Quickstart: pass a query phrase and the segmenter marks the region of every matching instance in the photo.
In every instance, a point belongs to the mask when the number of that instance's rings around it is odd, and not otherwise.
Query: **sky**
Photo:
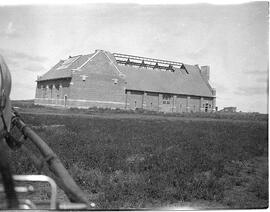
[[[210,84],[217,90],[217,105],[219,109],[228,106],[236,106],[238,111],[268,113],[268,81],[269,39],[268,2],[254,2],[229,5],[199,4],[162,4],[158,5],[148,4],[144,5],[135,3],[126,4],[122,3],[80,4],[65,5],[61,4],[53,5],[24,5],[0,6],[0,52],[4,57],[10,69],[12,77],[12,86],[11,99],[33,99],[35,95],[36,79],[47,71],[61,59],[66,59],[68,56],[93,53],[97,49],[102,49],[107,51],[182,62],[189,64],[210,65]]]

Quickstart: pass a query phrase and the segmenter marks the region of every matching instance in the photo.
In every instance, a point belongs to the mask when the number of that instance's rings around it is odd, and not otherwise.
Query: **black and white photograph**
[[[0,210],[129,210],[196,210],[267,209],[269,204],[268,155],[269,34],[269,1],[220,2],[210,1],[119,1],[34,1],[0,1]]]

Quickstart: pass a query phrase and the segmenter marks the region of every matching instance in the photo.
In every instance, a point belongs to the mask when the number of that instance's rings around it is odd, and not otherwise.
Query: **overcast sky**
[[[211,84],[217,91],[217,106],[221,109],[225,106],[236,106],[240,111],[268,113],[268,2],[254,2],[237,5],[216,5],[204,4],[182,5],[148,5],[126,4],[92,4],[36,6],[0,6],[0,53],[4,56],[11,71],[13,81],[11,99],[34,99],[37,75],[42,75],[61,59],[65,59],[70,55],[86,54],[91,53],[96,49],[101,49],[113,52],[178,61],[189,64],[210,65],[210,78]]]

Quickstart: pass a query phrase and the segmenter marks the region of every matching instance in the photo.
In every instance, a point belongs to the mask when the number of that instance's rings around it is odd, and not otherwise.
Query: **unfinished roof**
[[[166,69],[174,67],[176,68],[180,68],[183,64],[183,63],[171,61],[164,60],[158,59],[149,58],[137,56],[122,54],[117,53],[113,53],[113,57],[114,56],[117,63],[124,64],[136,65],[142,67],[148,67],[153,68]]]
[[[132,90],[163,93],[178,94],[199,96],[208,97],[214,97],[211,86],[202,77],[200,68],[196,65],[190,65],[179,62],[170,61],[136,56],[113,53],[101,50],[97,50],[94,54],[76,56],[60,62],[54,66],[51,70],[37,80],[40,81],[72,77],[72,70],[80,68],[93,59],[100,51],[105,55],[108,61],[117,71],[118,75],[123,75],[126,82],[126,90]]]
[[[200,96],[213,97],[211,89],[207,85],[200,74],[199,68],[195,66],[187,65],[183,64],[183,68],[175,68],[174,72],[169,71],[165,71],[158,69],[153,69],[142,67],[139,68],[137,67],[126,65],[120,65],[119,67],[123,74],[125,74],[127,83],[126,85],[126,89],[131,90],[135,90],[153,92],[164,93],[179,94]],[[187,74],[186,69],[188,72]]]
[[[179,94],[199,96],[209,97],[213,97],[212,89],[208,82],[203,79],[200,72],[200,68],[196,65],[189,65],[179,62],[177,62],[155,59],[114,53],[113,55],[119,69],[126,77],[125,78],[127,83],[125,88],[128,90],[133,90],[153,92],[162,93]]]

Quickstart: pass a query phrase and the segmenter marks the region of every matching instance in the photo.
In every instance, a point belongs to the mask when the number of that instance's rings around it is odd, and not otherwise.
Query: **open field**
[[[192,115],[173,117],[169,115],[112,113],[101,114],[92,112],[88,115],[81,111],[67,111],[38,107],[33,110],[25,108],[22,112],[22,116],[25,122],[32,126],[35,130],[52,148],[58,155],[80,186],[89,194],[89,198],[103,208],[135,208],[177,206],[187,202],[197,202],[206,201],[209,207],[250,208],[263,208],[268,207],[268,134],[267,117],[253,118],[243,117],[231,119],[227,118],[215,118],[211,113],[208,117],[188,117]],[[19,152],[12,152],[14,169],[19,173],[25,173],[36,172],[25,155]],[[47,113],[42,115],[42,111]]]

